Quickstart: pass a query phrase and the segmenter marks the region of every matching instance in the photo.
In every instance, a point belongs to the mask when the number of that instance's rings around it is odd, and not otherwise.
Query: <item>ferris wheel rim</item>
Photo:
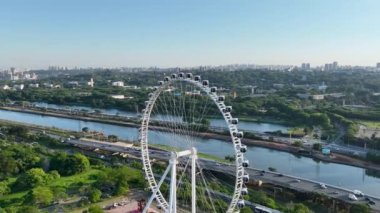
[[[234,119],[231,114],[231,110],[225,110],[229,107],[224,104],[224,96],[219,96],[217,95],[216,91],[212,91],[207,80],[201,81],[200,76],[196,76],[193,78],[191,73],[189,78],[182,73],[184,77],[178,77],[175,73],[170,77],[165,77],[163,81],[159,81],[160,85],[158,87],[154,87],[155,91],[151,93],[149,98],[146,102],[146,106],[143,112],[139,138],[141,146],[141,150],[144,172],[149,185],[149,187],[152,192],[156,191],[156,200],[162,209],[167,210],[169,205],[162,193],[158,187],[156,179],[153,172],[149,155],[149,146],[148,139],[149,125],[152,111],[157,99],[164,90],[174,82],[185,82],[193,84],[203,91],[214,103],[218,108],[219,111],[222,115],[228,127],[232,143],[233,143],[236,169],[235,180],[235,186],[230,203],[226,212],[229,213],[235,212],[238,202],[241,202],[242,189],[244,184],[243,176],[247,176],[245,173],[243,164],[244,160],[244,156],[239,147],[242,147],[241,140],[236,134],[240,133],[237,128],[237,124],[231,124],[231,120]],[[222,100],[218,98],[223,97]]]

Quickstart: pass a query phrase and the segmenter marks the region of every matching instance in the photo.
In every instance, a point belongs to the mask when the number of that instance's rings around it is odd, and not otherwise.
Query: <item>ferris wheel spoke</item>
[[[171,117],[169,117],[170,114],[168,108],[166,98],[165,96],[161,97],[163,98],[159,97],[159,103],[156,105],[160,107],[156,107],[155,111],[158,111],[153,114],[156,114],[158,118],[159,116],[164,117],[164,121],[161,122],[162,127],[165,128],[165,131],[159,131],[159,133],[163,135],[167,134],[171,134],[174,140],[170,140],[169,142],[170,144],[175,145],[177,144],[172,144],[176,140],[180,134],[177,134],[177,128],[173,126],[173,122],[174,122]]]
[[[174,105],[178,105],[177,111],[175,107],[174,110],[179,112],[175,115],[178,116],[181,120],[179,125],[180,129],[180,134],[182,135],[186,135],[186,143],[188,143],[188,146],[191,147],[192,147],[192,141],[190,137],[187,135],[189,135],[187,131],[188,131],[188,129],[183,121],[183,117],[184,109],[186,108],[179,107],[180,105],[180,103]],[[180,97],[184,97],[184,92],[182,86],[182,84],[178,84],[181,86],[180,95],[181,93]],[[173,100],[177,100],[177,96],[176,95],[173,99]]]
[[[176,104],[175,103],[170,106],[171,107],[168,106],[170,102],[174,102],[174,98],[173,98],[170,100],[167,96],[169,95],[165,94],[164,94],[162,99],[161,97],[160,101],[164,104],[162,104],[161,108],[165,108],[160,111],[159,115],[165,114],[167,119],[164,119],[168,122],[165,122],[165,127],[170,129],[172,131],[168,132],[173,135],[173,138],[176,138],[180,136],[184,136],[186,137],[186,141],[189,141],[187,134],[185,134],[184,130],[183,125],[175,125],[178,123],[177,121],[173,119],[173,115],[176,116],[180,113],[177,113],[176,107],[172,107]],[[170,111],[170,109],[174,109],[174,112]],[[173,141],[177,141],[179,140],[175,140]],[[174,144],[172,145],[176,145],[178,144]]]
[[[203,174],[203,171],[202,166],[201,168],[198,162],[196,163],[199,170],[200,177],[203,183],[206,190],[207,196],[209,198],[211,206],[212,206],[212,210],[215,212],[217,212],[215,207],[214,202],[212,198],[212,195],[208,187],[208,185]]]
[[[190,158],[188,158],[186,165],[185,165],[182,173],[178,181],[177,186],[178,187],[182,184],[182,180],[184,176],[185,173],[186,175],[187,170],[190,160]]]
[[[187,206],[195,204],[199,202],[197,206],[202,206],[210,211],[227,212],[234,212],[238,206],[240,209],[244,204],[241,195],[244,185],[244,181],[248,180],[247,176],[244,172],[244,167],[248,166],[248,161],[244,160],[240,138],[244,135],[237,130],[237,120],[231,116],[231,108],[224,106],[225,96],[217,96],[215,88],[210,88],[208,81],[202,81],[200,76],[192,76],[192,74],[181,74],[168,76],[161,82],[159,87],[151,93],[142,117],[142,124],[139,137],[141,144],[142,157],[145,171],[149,186],[154,193],[157,203],[167,212],[177,211],[177,196],[183,196],[181,199],[181,204]],[[190,171],[189,166],[190,159],[198,155],[195,148],[198,144],[199,132],[204,131],[205,119],[211,114],[219,111],[226,123],[230,133],[233,148],[236,158],[236,170],[234,187],[231,187],[225,182],[216,177],[213,172],[203,169],[198,160],[196,165],[192,165]],[[174,151],[170,161],[174,161],[171,177],[172,186],[170,191],[171,197],[169,200],[164,197],[161,191],[161,181],[157,184],[152,168],[152,164],[149,155],[149,141],[156,139],[157,134],[163,136],[164,140],[153,142],[156,143],[163,143],[175,148],[168,149]],[[229,205],[222,204],[218,187],[209,185],[216,182],[220,186],[228,186],[228,192],[233,188],[233,192],[231,192],[231,201]],[[156,133],[149,135],[151,117],[159,124],[156,128]],[[189,190],[191,190],[192,198],[190,203],[188,198],[189,194]],[[198,193],[200,199],[193,199]],[[199,183],[195,186],[195,182]],[[192,207],[194,213],[195,208]],[[214,104],[215,108],[211,107]],[[219,151],[212,151],[216,153]]]

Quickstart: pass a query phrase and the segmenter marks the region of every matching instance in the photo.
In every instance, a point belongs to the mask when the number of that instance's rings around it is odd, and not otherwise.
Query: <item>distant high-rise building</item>
[[[12,67],[10,69],[10,80],[18,80],[18,76],[16,74],[16,68]]]
[[[301,69],[304,70],[310,70],[311,66],[310,67],[310,63],[302,63],[301,65]]]
[[[379,70],[380,68],[380,62],[378,62],[376,66]]]
[[[324,71],[330,71],[332,67],[332,64],[325,64],[324,69]]]
[[[331,71],[338,70],[338,62],[334,61],[336,62],[330,63],[325,64],[324,69],[326,71]]]
[[[332,69],[335,70],[339,69],[338,68],[338,62],[334,61],[332,65]]]

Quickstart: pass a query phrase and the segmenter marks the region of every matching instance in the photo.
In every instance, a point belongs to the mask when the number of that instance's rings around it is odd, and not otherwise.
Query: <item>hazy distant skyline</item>
[[[164,67],[235,64],[284,64],[299,65],[304,62],[308,62],[315,66],[336,61],[344,65],[363,65],[374,66],[380,59],[380,1],[376,0],[242,0],[238,1],[228,0],[142,0],[138,1],[116,0],[68,0],[62,1],[40,0],[20,0],[0,1],[0,69],[12,66],[23,68],[45,68],[50,65],[74,67],[136,67],[155,66]]]

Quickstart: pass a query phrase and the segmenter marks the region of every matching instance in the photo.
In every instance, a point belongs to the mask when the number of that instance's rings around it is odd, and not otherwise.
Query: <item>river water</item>
[[[50,104],[42,102],[35,102],[31,103],[38,107],[54,109],[75,110],[80,111],[93,112],[97,111],[102,114],[109,115],[116,115],[122,117],[136,118],[139,114],[135,112],[129,112],[121,110],[115,109],[99,109],[90,107],[82,106],[74,106],[62,105]],[[291,128],[284,125],[275,124],[267,123],[262,123],[243,121],[239,121],[239,129],[247,131],[251,131],[260,133],[269,132],[281,131],[285,133]],[[210,125],[214,127],[226,127],[224,119],[210,119]],[[168,115],[162,116],[157,115],[151,119],[160,120],[167,120]],[[183,120],[179,117],[171,116],[169,121],[180,121]]]
[[[380,197],[380,178],[368,175],[374,171],[372,171],[356,167],[332,163],[319,162],[307,157],[298,156],[288,153],[259,147],[249,146],[245,156],[251,162],[251,166],[262,169],[266,169],[272,166],[282,173],[314,180],[351,189],[357,189],[374,196]],[[113,134],[125,139],[132,140],[136,140],[138,132],[136,128],[119,126],[94,122],[86,122],[78,120],[61,118],[24,113],[0,110],[0,119],[15,121],[45,126],[77,131],[84,127],[88,127],[91,130],[101,131],[108,135]],[[213,139],[207,139],[196,137],[189,138],[200,152],[222,157],[233,153],[232,144],[224,141]],[[150,131],[150,143],[182,146],[187,144],[177,142],[187,140],[189,136],[181,136],[184,138],[173,138],[169,133]]]

